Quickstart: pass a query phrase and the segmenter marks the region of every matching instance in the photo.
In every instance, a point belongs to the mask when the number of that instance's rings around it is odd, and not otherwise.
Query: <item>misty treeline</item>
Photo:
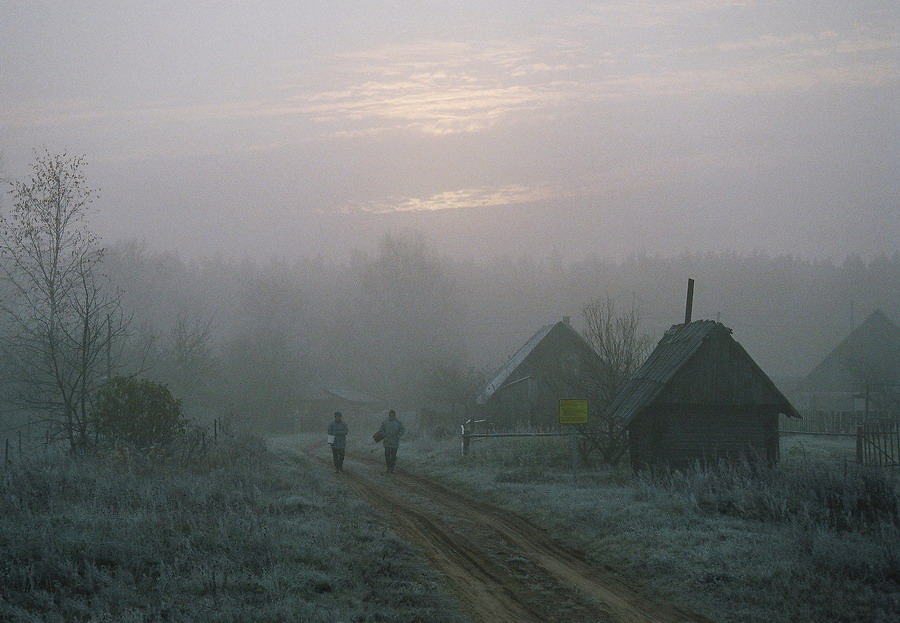
[[[837,264],[761,255],[711,254],[664,258],[636,255],[620,262],[590,258],[566,265],[530,258],[460,261],[438,255],[420,235],[386,235],[374,251],[355,251],[347,262],[317,257],[290,262],[280,259],[263,262],[217,257],[188,261],[173,253],[154,253],[139,241],[112,245],[105,259],[105,269],[121,290],[123,307],[133,314],[131,345],[123,365],[166,383],[184,401],[186,412],[207,417],[228,413],[266,429],[314,428],[319,422],[297,422],[302,404],[323,388],[354,388],[401,409],[434,408],[459,413],[467,397],[473,402],[481,384],[542,325],[568,315],[576,326],[583,327],[582,307],[602,295],[639,309],[644,331],[655,341],[670,326],[683,320],[686,276],[697,279],[693,318],[717,318],[733,329],[738,340],[776,380],[805,375],[874,308],[881,308],[890,318],[900,317],[900,254],[865,261],[855,255]]]
[[[79,353],[92,356],[95,384],[116,375],[146,378],[165,384],[182,403],[186,415],[199,423],[226,416],[260,430],[318,429],[327,421],[328,414],[308,414],[303,406],[325,387],[359,390],[396,409],[425,409],[445,415],[438,425],[454,431],[486,381],[541,325],[569,316],[579,330],[587,325],[582,313],[589,302],[602,299],[639,312],[640,330],[654,343],[669,326],[683,321],[687,278],[696,279],[693,318],[720,319],[768,374],[781,383],[804,375],[876,307],[896,321],[900,316],[900,253],[866,259],[856,254],[837,262],[723,252],[661,257],[639,252],[617,261],[596,254],[566,263],[558,253],[546,258],[528,254],[487,259],[458,259],[440,255],[429,241],[414,231],[383,236],[374,250],[353,249],[345,259],[309,255],[298,247],[295,259],[259,260],[221,256],[187,259],[174,252],[158,252],[142,241],[115,242],[103,249],[93,235],[85,212],[80,232],[90,240],[84,254],[90,270],[82,270],[82,294],[99,306],[88,314],[92,339]],[[20,412],[9,398],[20,375],[14,359],[4,358],[5,415]],[[3,318],[5,336],[22,334],[22,318]]]

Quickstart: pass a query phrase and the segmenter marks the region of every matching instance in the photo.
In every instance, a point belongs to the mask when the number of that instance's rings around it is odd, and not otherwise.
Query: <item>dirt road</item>
[[[646,598],[616,577],[612,571],[587,561],[577,552],[562,546],[524,519],[459,494],[430,480],[400,471],[388,476],[383,473],[383,464],[376,461],[347,460],[344,474],[337,475],[352,491],[392,518],[398,533],[419,547],[429,559],[446,577],[475,620],[486,623],[615,622],[707,622],[705,618]],[[309,456],[330,468],[330,457],[325,458],[321,448],[305,450]]]

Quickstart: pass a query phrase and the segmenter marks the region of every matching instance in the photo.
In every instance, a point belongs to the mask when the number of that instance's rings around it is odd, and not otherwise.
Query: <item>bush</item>
[[[120,377],[115,377],[97,396],[94,411],[94,418],[98,434],[110,440],[121,441],[141,450],[168,445],[184,432],[187,423],[182,414],[181,402],[174,398],[166,386],[149,380]]]

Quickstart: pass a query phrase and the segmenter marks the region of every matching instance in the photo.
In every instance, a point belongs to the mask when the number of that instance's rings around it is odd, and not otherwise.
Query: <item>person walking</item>
[[[334,465],[336,473],[341,473],[345,455],[346,441],[346,436],[349,430],[347,424],[343,421],[341,412],[338,411],[334,413],[334,421],[328,424],[328,430],[329,442],[331,446]]]
[[[396,418],[396,414],[394,410],[390,410],[387,419],[382,422],[379,431],[383,436],[383,440],[386,464],[386,473],[393,474],[396,462],[396,457],[399,446],[399,441],[405,431],[403,424]]]

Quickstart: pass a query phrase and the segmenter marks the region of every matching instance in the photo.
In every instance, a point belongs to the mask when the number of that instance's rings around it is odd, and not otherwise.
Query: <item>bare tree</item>
[[[589,423],[579,428],[579,447],[582,457],[586,460],[594,451],[598,451],[604,463],[613,465],[618,463],[627,448],[627,432],[622,423],[606,416],[607,408],[645,359],[652,345],[651,337],[640,331],[640,313],[633,305],[620,311],[611,298],[595,298],[582,308],[585,327],[582,333],[597,355],[588,374],[578,377],[582,392],[589,401],[590,407]]]
[[[13,205],[9,216],[0,213],[0,272],[9,296],[0,301],[0,309],[8,318],[10,327],[3,344],[18,373],[18,400],[31,409],[43,413],[54,434],[67,440],[73,451],[89,442],[92,429],[90,418],[92,397],[109,379],[118,351],[116,347],[127,333],[128,321],[122,313],[118,293],[102,285],[103,278],[99,271],[104,252],[86,221],[95,193],[87,184],[83,172],[84,158],[46,153],[37,157],[28,182],[12,182]]]
[[[189,318],[179,312],[169,333],[168,343],[163,352],[162,361],[163,378],[167,380],[171,386],[174,394],[183,400],[187,397],[195,397],[202,393],[212,377],[215,370],[215,362],[212,351],[213,318],[202,319],[198,317]]]

